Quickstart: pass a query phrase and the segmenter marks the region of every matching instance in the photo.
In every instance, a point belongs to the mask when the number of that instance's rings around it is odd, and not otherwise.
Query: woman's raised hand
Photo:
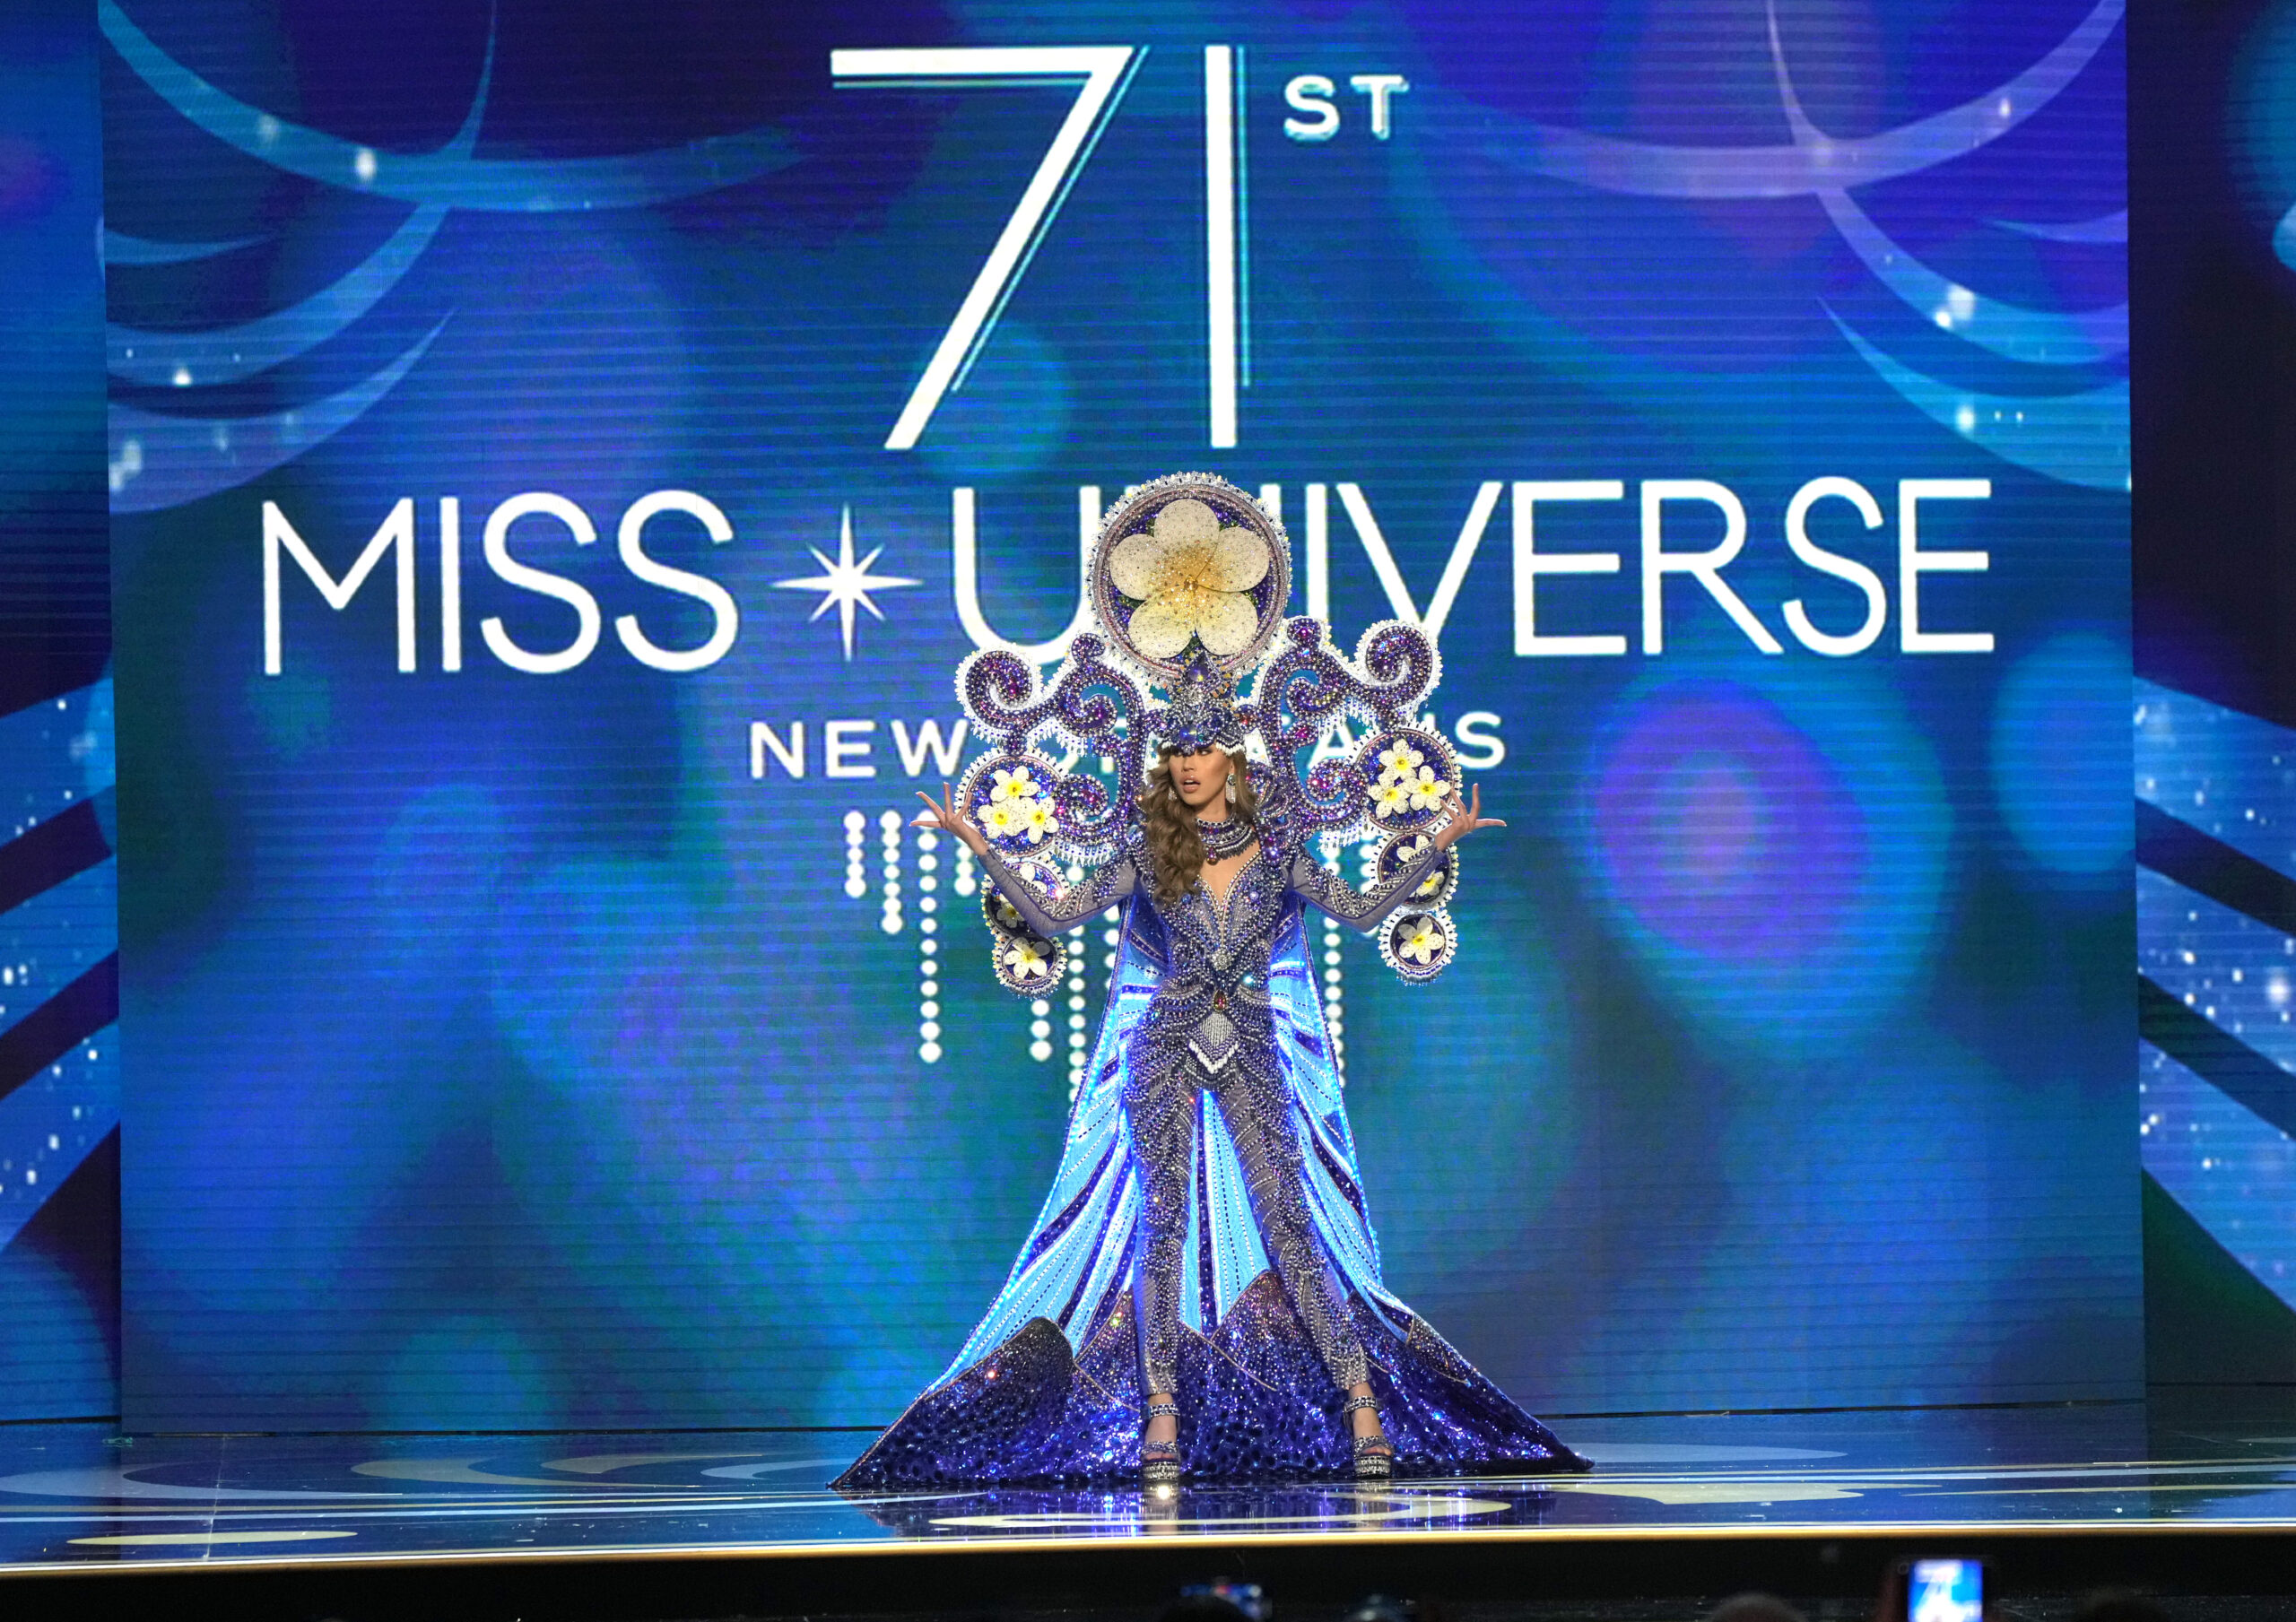
[[[1471,804],[1455,789],[1447,805],[1450,820],[1433,836],[1437,848],[1447,848],[1472,832],[1481,828],[1505,827],[1504,820],[1480,817],[1480,787],[1474,788]]]
[[[978,856],[985,853],[987,842],[976,826],[957,805],[949,784],[944,780],[943,798],[937,802],[926,791],[917,791],[927,809],[911,823],[912,828],[938,829],[953,835]]]

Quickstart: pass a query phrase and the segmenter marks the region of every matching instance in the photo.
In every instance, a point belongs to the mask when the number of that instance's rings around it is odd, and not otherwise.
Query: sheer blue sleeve
[[[1049,895],[1018,872],[991,846],[981,855],[980,862],[1001,894],[1018,910],[1031,931],[1048,940],[1130,898],[1137,887],[1137,867],[1129,854],[1086,872],[1083,880]]]
[[[1431,845],[1425,853],[1401,872],[1365,890],[1359,890],[1301,850],[1294,853],[1287,877],[1291,889],[1303,899],[1318,906],[1337,921],[1360,931],[1369,932],[1403,903],[1442,861],[1446,853]]]

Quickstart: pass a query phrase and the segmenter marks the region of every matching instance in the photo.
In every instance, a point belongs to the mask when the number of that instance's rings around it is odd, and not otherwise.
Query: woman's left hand
[[[1470,833],[1481,828],[1505,827],[1504,820],[1482,818],[1480,814],[1480,785],[1474,789],[1471,803],[1455,790],[1447,806],[1451,817],[1433,837],[1438,849],[1446,849]]]

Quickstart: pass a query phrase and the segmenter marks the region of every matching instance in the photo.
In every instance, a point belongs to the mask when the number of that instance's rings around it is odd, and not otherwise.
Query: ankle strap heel
[[[1385,1481],[1392,1479],[1394,1463],[1393,1446],[1381,1429],[1369,1435],[1353,1438],[1352,1459],[1354,1475],[1359,1481]],[[1343,1420],[1347,1420],[1358,1410],[1370,1410],[1377,1418],[1378,1407],[1376,1398],[1368,1395],[1349,1398],[1342,1409]]]
[[[1144,1441],[1141,1447],[1140,1468],[1144,1486],[1153,1488],[1178,1485],[1184,1473],[1182,1455],[1177,1442]],[[1177,1420],[1181,1411],[1175,1402],[1149,1402],[1144,1410],[1146,1420],[1168,1416]]]

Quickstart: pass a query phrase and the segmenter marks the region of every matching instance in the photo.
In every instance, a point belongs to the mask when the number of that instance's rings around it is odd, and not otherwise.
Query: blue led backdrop
[[[2145,386],[2135,423],[2134,603],[2139,1123],[2147,1243],[2148,1377],[2157,1383],[2219,1385],[2283,1379],[2296,1336],[2296,664],[2287,629],[2296,608],[2296,507],[2287,499],[2288,334],[2296,299],[2296,11],[2280,0],[2219,6],[2172,0],[2137,13],[2132,53],[2132,278],[2135,292],[2135,355]]]
[[[1355,634],[1399,613],[1440,638],[1436,715],[1507,830],[1468,847],[1460,962],[1431,988],[1400,987],[1364,941],[1314,933],[1389,1281],[1515,1395],[1543,1412],[2128,1396],[2142,1379],[2132,1065],[2126,221],[2118,0],[1709,4],[773,7],[102,0],[122,938],[124,1413],[138,1427],[882,1423],[941,1367],[990,1298],[1044,1191],[1100,991],[1101,925],[1053,995],[1015,1003],[991,983],[972,869],[904,828],[914,796],[970,757],[949,673],[976,645],[1055,657],[1079,620],[1079,541],[1126,484],[1182,467],[1216,470],[1279,505],[1294,542],[1295,607]]]
[[[102,427],[101,169],[96,111],[98,47],[91,15],[64,0],[22,0],[0,14],[0,281],[10,291],[0,312],[0,1420],[110,1414],[117,1410],[119,1058],[108,555]]]

